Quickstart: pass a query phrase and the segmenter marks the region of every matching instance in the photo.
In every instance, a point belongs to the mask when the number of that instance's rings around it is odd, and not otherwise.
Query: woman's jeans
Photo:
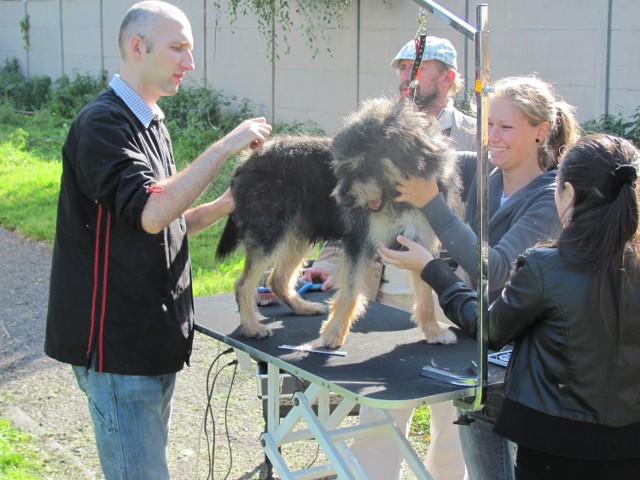
[[[459,426],[460,439],[465,463],[469,480],[514,480],[514,443],[498,435],[493,432],[493,423],[483,419],[471,413],[470,418],[475,420],[468,426]]]
[[[166,458],[166,450],[170,425],[171,403],[177,374],[157,376],[144,376],[120,375],[96,372],[94,368],[72,366],[80,389],[86,394],[94,427],[97,449],[106,480],[169,480],[169,475]]]

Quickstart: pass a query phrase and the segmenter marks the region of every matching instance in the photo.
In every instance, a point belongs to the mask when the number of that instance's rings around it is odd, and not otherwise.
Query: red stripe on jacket
[[[91,319],[89,340],[87,348],[87,359],[89,359],[91,353],[95,327],[95,315],[97,298],[98,280],[99,260],[100,238],[102,211],[102,206],[98,205],[95,240],[94,262],[93,285],[94,285],[91,306]]]
[[[109,249],[111,214],[107,212],[107,220],[105,236],[104,259],[102,291],[102,309],[100,321],[100,328],[99,345],[98,349],[99,355],[98,371],[103,371],[103,345],[104,323],[106,311],[107,284],[108,272]]]
[[[96,323],[96,313],[98,305],[98,291],[100,284],[99,280],[100,276],[101,238],[103,206],[98,204],[97,224],[96,229],[94,259],[94,266],[93,281],[94,285],[91,306],[91,321],[89,339],[87,350],[87,358],[90,358],[92,351],[92,347],[95,335]],[[97,371],[103,371],[103,350],[104,324],[106,312],[107,283],[108,273],[109,246],[111,215],[107,210],[106,226],[103,259],[102,285],[101,298],[101,308],[98,335],[98,342],[97,349],[98,359],[96,367]]]

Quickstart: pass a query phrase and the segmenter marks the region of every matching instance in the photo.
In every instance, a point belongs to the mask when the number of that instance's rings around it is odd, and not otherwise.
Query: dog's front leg
[[[412,272],[411,278],[414,288],[416,301],[415,301],[412,319],[417,325],[422,332],[424,337],[429,344],[453,344],[457,343],[456,335],[446,327],[442,328],[436,319],[435,307],[433,297],[433,293],[431,287],[420,278],[419,274]]]
[[[327,348],[338,348],[344,343],[352,325],[367,307],[367,297],[361,293],[364,280],[363,275],[367,273],[363,261],[353,263],[352,259],[346,259],[338,270],[337,292],[330,303],[329,315],[323,324],[320,331],[323,345]]]

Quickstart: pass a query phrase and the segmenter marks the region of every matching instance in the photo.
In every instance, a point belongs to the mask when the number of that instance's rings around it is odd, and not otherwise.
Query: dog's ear
[[[438,162],[433,160],[433,154],[438,155],[441,150],[449,147],[436,121],[431,117],[416,109],[412,103],[402,102],[393,106],[386,120],[385,135],[385,147],[388,156],[394,160],[400,170],[406,175],[415,175],[429,177],[436,173]]]

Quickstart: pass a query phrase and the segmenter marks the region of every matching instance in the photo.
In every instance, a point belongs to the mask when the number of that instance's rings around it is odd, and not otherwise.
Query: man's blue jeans
[[[467,426],[459,426],[459,434],[467,472],[467,479],[472,480],[511,480],[515,479],[514,468],[514,443],[498,435],[493,432],[493,424],[485,420],[476,417],[474,422]]]
[[[169,475],[166,458],[166,450],[170,425],[171,403],[177,374],[158,376],[143,376],[121,375],[97,372],[92,368],[72,366],[80,389],[86,394],[94,427],[97,449],[106,480],[169,480]]]

